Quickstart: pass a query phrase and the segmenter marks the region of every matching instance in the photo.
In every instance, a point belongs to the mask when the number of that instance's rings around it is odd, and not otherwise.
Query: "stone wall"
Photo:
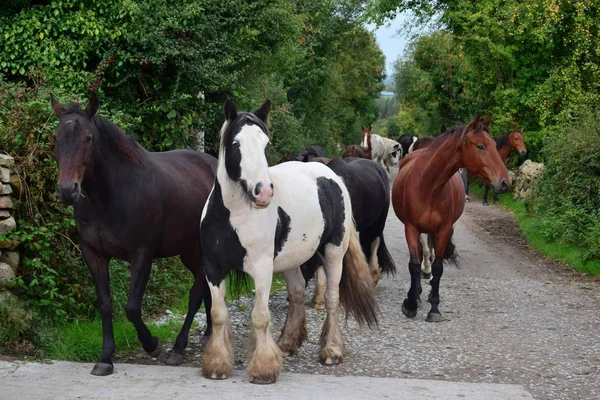
[[[513,194],[514,199],[523,199],[529,197],[531,194],[533,187],[542,176],[544,169],[544,164],[533,162],[528,159],[519,167],[515,180],[513,182],[514,187]]]
[[[16,226],[15,220],[11,214],[12,210],[12,200],[13,188],[11,185],[11,171],[14,166],[14,159],[8,155],[0,154],[0,237],[9,234],[15,230]],[[16,276],[18,266],[20,259],[20,255],[17,249],[18,242],[9,241],[0,239],[0,300],[6,298],[6,293],[3,293],[5,285]]]

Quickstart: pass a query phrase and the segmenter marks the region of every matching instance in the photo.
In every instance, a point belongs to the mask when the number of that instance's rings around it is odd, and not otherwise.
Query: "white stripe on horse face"
[[[248,189],[252,191],[260,204],[266,206],[270,202],[273,192],[271,188],[271,181],[268,172],[268,164],[265,152],[265,149],[269,141],[268,137],[259,126],[251,124],[243,126],[240,131],[235,137],[234,141],[239,143],[240,147],[241,160],[240,165],[241,173],[240,178],[246,182]],[[258,194],[253,191],[260,182],[262,184]]]

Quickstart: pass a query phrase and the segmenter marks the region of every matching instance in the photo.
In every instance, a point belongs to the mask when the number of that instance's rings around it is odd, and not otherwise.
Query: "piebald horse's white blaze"
[[[201,226],[201,238],[205,252],[205,270],[213,300],[213,333],[205,351],[203,373],[208,378],[221,379],[230,375],[233,364],[233,336],[226,307],[224,278],[231,269],[242,269],[254,279],[256,300],[252,314],[249,372],[251,383],[273,383],[282,371],[282,354],[294,354],[306,336],[304,300],[305,282],[299,266],[308,261],[322,246],[327,278],[326,304],[327,316],[321,338],[321,362],[334,365],[343,359],[343,343],[338,317],[340,295],[339,288],[343,265],[347,269],[345,281],[347,286],[359,291],[360,305],[349,303],[350,311],[370,324],[376,322],[374,294],[371,286],[359,287],[368,269],[358,241],[352,219],[352,209],[348,192],[341,179],[332,170],[320,163],[289,162],[268,168],[265,153],[268,137],[258,116],[266,123],[265,105],[255,114],[237,112],[229,101],[226,105],[227,120],[221,131],[221,143],[215,187],[203,212]],[[283,272],[288,286],[289,302],[288,315],[278,343],[273,340],[268,304],[273,272]],[[337,210],[322,209],[322,204],[332,200],[331,192],[340,192]],[[338,238],[323,243],[325,233],[332,229],[337,229]],[[373,315],[362,314],[366,303]],[[346,262],[347,254],[358,261]],[[326,217],[331,219],[327,228],[324,223]],[[321,192],[323,184],[328,185],[325,191]]]

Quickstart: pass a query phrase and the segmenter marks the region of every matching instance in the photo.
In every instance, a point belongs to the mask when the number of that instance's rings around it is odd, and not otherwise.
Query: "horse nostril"
[[[262,188],[263,184],[264,183],[260,182],[256,184],[254,191],[254,195],[257,196],[261,193]]]
[[[272,182],[270,185],[270,187],[273,191],[274,187],[273,183]]]
[[[504,178],[501,182],[501,190],[506,191],[507,191],[509,186],[508,185],[507,181]]]

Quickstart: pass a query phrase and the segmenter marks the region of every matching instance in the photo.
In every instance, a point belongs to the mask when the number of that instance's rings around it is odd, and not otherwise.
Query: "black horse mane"
[[[117,155],[126,160],[138,165],[143,165],[147,159],[147,151],[140,145],[136,136],[124,133],[118,126],[110,121],[96,115],[91,118],[92,123],[98,131],[98,136],[94,138],[94,142],[103,145],[108,145]],[[77,114],[86,118],[89,118],[83,109],[82,110],[79,104],[71,103],[64,114]]]
[[[237,132],[234,133],[234,127],[241,126],[248,122],[255,125],[259,126],[263,131],[270,139],[270,133],[267,127],[263,121],[252,113],[246,112],[238,112],[234,120],[227,123],[222,134],[221,146],[224,150],[230,143],[231,145],[233,138]]]
[[[508,145],[510,134],[511,133],[509,133],[494,139],[496,143],[496,147],[498,151]]]

